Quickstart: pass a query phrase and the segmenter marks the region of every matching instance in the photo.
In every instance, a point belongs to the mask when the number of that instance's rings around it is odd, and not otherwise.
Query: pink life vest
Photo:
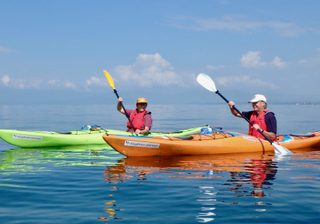
[[[130,129],[139,130],[143,130],[145,128],[144,117],[148,112],[146,111],[139,112],[135,109],[136,110],[132,110],[132,112],[130,114],[130,119],[134,127],[132,127],[130,122],[128,120],[127,124],[127,128]]]
[[[254,136],[258,138],[265,139],[265,137],[258,132],[258,131],[253,128],[251,124],[257,124],[259,125],[262,130],[267,131],[267,126],[265,120],[265,115],[269,112],[270,112],[269,110],[265,110],[261,113],[257,113],[256,111],[253,111],[250,117],[250,119],[251,125],[250,123],[249,126],[249,130],[248,135]]]

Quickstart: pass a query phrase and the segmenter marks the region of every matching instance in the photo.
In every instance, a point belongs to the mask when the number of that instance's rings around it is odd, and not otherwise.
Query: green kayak
[[[0,129],[0,138],[12,145],[25,148],[52,147],[68,146],[91,145],[105,145],[106,143],[101,136],[107,133],[109,134],[126,135],[133,135],[125,131],[106,129],[94,130],[96,131],[89,130],[73,131],[65,133],[54,132],[44,131],[26,131],[18,130]],[[199,133],[202,128],[207,126],[203,126],[199,127],[196,127],[175,132],[165,133],[155,132],[148,134],[151,136],[184,136],[192,134]]]

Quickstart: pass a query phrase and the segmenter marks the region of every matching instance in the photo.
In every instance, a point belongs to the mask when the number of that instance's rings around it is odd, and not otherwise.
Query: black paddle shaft
[[[243,118],[249,123],[252,125],[252,124],[248,119],[248,118],[243,115],[242,112],[240,112],[235,106],[231,107],[238,113],[240,114],[242,118]],[[229,100],[224,97],[219,91],[216,91],[216,95],[217,94],[227,103],[229,103]]]
[[[253,125],[253,123],[246,117],[234,106],[232,108],[239,114],[240,114],[242,118],[244,118],[252,127]],[[257,131],[262,135],[264,136],[266,140],[268,140],[272,145],[273,141],[268,137],[270,136],[266,136],[264,132],[259,129]],[[217,90],[215,93],[219,95],[226,103],[229,103],[229,100],[227,99]]]
[[[131,126],[134,130],[135,132],[136,129],[133,124],[124,106],[122,102],[120,102],[120,104],[124,111],[125,115],[127,118]],[[119,99],[119,96],[116,89],[113,90],[118,99]]]

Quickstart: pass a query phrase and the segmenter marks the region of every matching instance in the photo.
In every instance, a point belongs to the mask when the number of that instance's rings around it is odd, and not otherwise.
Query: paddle
[[[198,83],[211,92],[213,92],[217,94],[227,103],[229,103],[229,100],[228,100],[218,91],[214,82],[209,76],[203,73],[199,73],[196,79]],[[262,135],[274,146],[275,152],[277,154],[285,155],[289,155],[293,153],[292,152],[284,147],[278,144],[271,139],[263,132],[259,130],[257,131]],[[234,105],[233,108],[236,112],[240,114],[242,118],[243,118],[251,125],[253,125],[248,118],[246,118]]]
[[[115,94],[117,98],[118,100],[119,98],[119,96],[117,90],[116,91],[114,81],[112,77],[107,70],[103,70],[104,75],[106,78],[110,86],[113,90],[113,91]],[[125,115],[130,123],[131,127],[133,127],[134,130],[137,130],[134,127],[134,126],[122,102],[120,102],[122,108],[123,108]]]

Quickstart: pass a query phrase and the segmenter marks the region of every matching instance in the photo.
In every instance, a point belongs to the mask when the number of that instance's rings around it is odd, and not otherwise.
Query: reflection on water
[[[36,148],[32,149],[28,148],[17,148],[9,150],[4,151],[0,153],[0,172],[3,174],[7,173],[22,172],[27,172],[29,173],[41,171],[49,171],[52,167],[59,166],[100,166],[113,165],[115,160],[123,157],[113,150],[107,149],[103,146],[92,145],[94,146],[83,146],[61,147],[57,148],[53,147],[47,148]]]
[[[107,181],[116,183],[127,180],[134,177],[142,180],[147,178],[148,174],[157,172],[170,174],[170,178],[215,178],[219,176],[220,171],[228,171],[230,174],[235,173],[256,173],[264,171],[270,172],[266,169],[272,166],[274,170],[276,167],[273,155],[249,154],[242,153],[244,154],[224,155],[213,155],[190,156],[168,157],[130,157],[119,160],[117,164],[113,166],[106,167],[105,172],[105,176]]]
[[[231,215],[239,209],[244,209],[254,217],[263,217],[263,213],[267,216],[274,213],[273,206],[279,207],[279,203],[274,205],[274,195],[282,194],[278,190],[289,185],[282,183],[284,177],[283,171],[292,173],[290,178],[299,182],[291,183],[289,192],[284,191],[287,197],[296,199],[296,195],[289,193],[302,190],[299,181],[317,181],[315,174],[300,176],[294,175],[295,170],[307,169],[319,169],[320,152],[313,149],[304,149],[300,152],[296,152],[289,160],[281,161],[276,160],[273,155],[257,154],[244,154],[208,156],[157,157],[133,157],[120,159],[116,165],[105,167],[105,180],[114,187],[105,208],[108,220],[117,219],[125,220],[128,218],[126,210],[131,210],[138,206],[142,206],[138,196],[134,195],[126,198],[125,202],[117,200],[124,192],[122,188],[134,185],[132,189],[136,194],[142,193],[138,186],[144,186],[144,202],[151,201],[151,205],[163,200],[175,200],[173,195],[178,194],[188,188],[188,192],[182,194],[189,199],[184,200],[178,197],[179,203],[184,204],[186,211],[189,205],[195,222],[202,223],[210,223],[218,220],[223,222],[226,212]],[[150,209],[146,213],[159,211]],[[166,189],[168,183],[174,185]],[[145,190],[149,185],[153,186],[147,191]],[[153,191],[154,186],[159,190]],[[279,168],[281,172],[279,178]],[[187,187],[182,184],[187,183]],[[170,195],[166,199],[166,194]],[[227,216],[226,220],[231,219]],[[195,223],[191,221],[187,223]]]
[[[107,217],[102,216],[97,219],[104,221],[109,220],[117,220],[121,219],[117,216],[118,212],[122,211],[122,209],[118,209],[117,206],[116,200],[113,193],[111,193],[106,196],[108,197],[107,200],[105,202],[105,212],[107,215]],[[119,189],[115,186],[114,186],[112,187],[111,187],[110,191],[116,193],[118,190]]]
[[[228,190],[234,194],[234,198],[246,197],[250,196],[256,198],[266,197],[264,190],[271,188],[275,179],[277,171],[277,163],[272,155],[250,154],[239,154],[235,155],[207,156],[161,157],[133,157],[121,159],[116,165],[106,167],[105,172],[105,180],[110,183],[117,189],[117,185],[132,179],[139,181],[143,181],[150,180],[156,176],[160,175],[164,175],[168,178],[191,179],[199,180],[204,179],[226,179],[224,186],[228,186]],[[197,222],[202,223],[214,221],[217,212],[216,204],[219,199],[217,197],[219,194],[218,190],[214,184],[210,185],[198,185],[197,202],[199,207],[199,211],[196,217]],[[111,204],[107,205],[108,217],[110,219],[117,217],[116,200],[109,200]],[[256,201],[257,211],[261,211],[266,210],[260,208],[265,204],[261,201]]]
[[[108,223],[113,222],[132,221],[133,217],[145,218],[149,214],[160,213],[172,203],[178,203],[171,210],[171,215],[182,218],[177,221],[171,221],[167,223],[203,223],[224,222],[222,217],[231,215],[236,211],[247,208],[253,216],[268,216],[274,212],[273,206],[277,206],[273,198],[276,193],[274,187],[278,188],[284,178],[279,171],[294,169],[299,170],[307,168],[315,171],[319,170],[320,151],[298,153],[294,155],[291,161],[277,162],[272,155],[248,154],[210,156],[143,158],[124,158],[112,150],[107,150],[96,148],[71,148],[67,149],[14,149],[0,153],[0,173],[9,178],[12,173],[34,173],[46,170],[52,170],[58,166],[105,166],[104,180],[108,183],[107,187],[96,193],[100,207],[93,209],[100,211],[94,218],[100,221]],[[295,183],[317,180],[315,172],[295,173],[291,171],[290,179]],[[23,192],[29,190],[27,184],[7,181],[3,177],[1,187],[18,189]],[[81,192],[88,184],[91,174],[78,179],[84,182],[79,183],[79,189],[70,189],[70,192],[76,191]],[[61,195],[61,187],[51,187],[52,192],[56,188],[56,195]],[[100,186],[94,185],[87,190],[91,193]],[[291,184],[289,189],[301,189],[300,185],[296,188]],[[82,205],[88,206],[92,202],[88,201]],[[189,222],[181,222],[186,216]],[[148,220],[139,223],[153,223]],[[184,212],[179,211],[179,204]],[[161,216],[157,214],[158,222]],[[36,192],[40,188],[34,188]]]
[[[216,201],[217,201],[216,197],[217,193],[215,187],[213,186],[199,186],[199,197],[197,201],[200,203],[200,211],[197,216],[196,218],[198,222],[203,223],[209,222],[214,220],[215,218],[213,217],[217,214],[215,212],[216,208]]]
[[[276,162],[269,158],[265,159],[266,158],[253,158],[247,161],[244,161],[244,172],[230,172],[230,178],[228,181],[230,185],[229,189],[237,194],[237,196],[243,196],[248,193],[245,189],[244,185],[251,183],[252,187],[251,195],[258,197],[263,197],[264,195],[263,189],[263,185],[272,185],[272,181],[276,178],[275,177],[277,170],[277,166]]]

